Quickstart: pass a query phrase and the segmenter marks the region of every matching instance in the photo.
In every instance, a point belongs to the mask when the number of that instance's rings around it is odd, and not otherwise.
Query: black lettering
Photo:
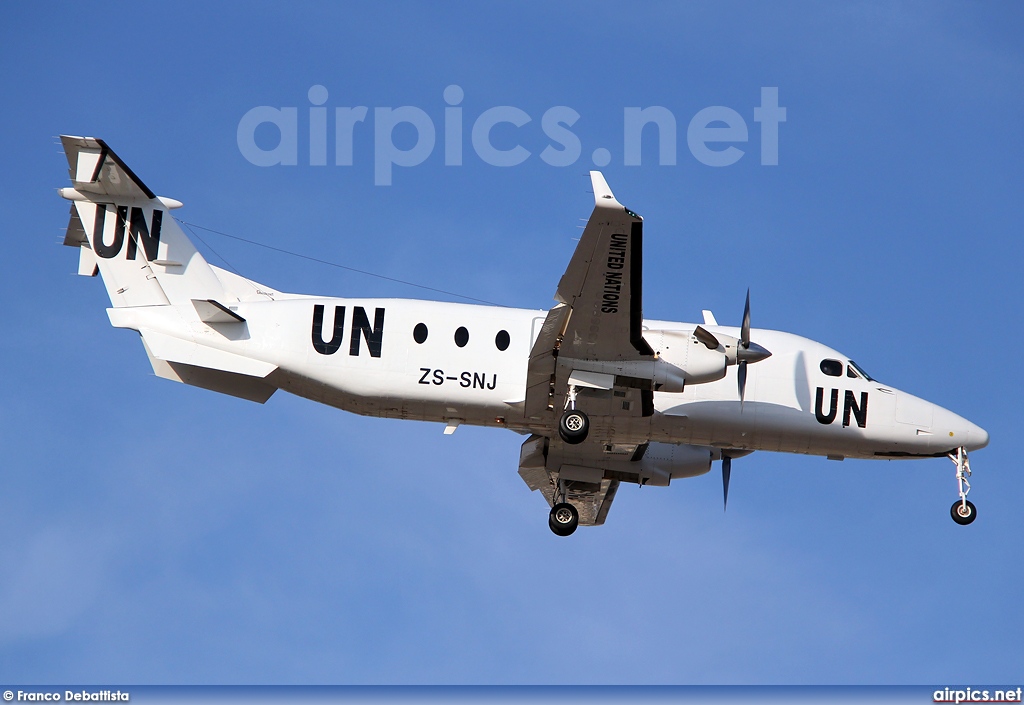
[[[849,426],[850,422],[851,410],[856,420],[858,426],[861,428],[866,428],[868,397],[868,392],[862,392],[860,398],[860,405],[858,406],[853,392],[846,389],[844,399],[843,427]]]
[[[611,313],[613,314],[618,312],[618,308],[611,306],[604,305],[606,306],[602,306],[601,311],[603,313]]]
[[[491,390],[495,389],[496,385],[496,373],[494,373],[492,377],[492,381],[491,384],[487,386],[487,390]]]
[[[145,216],[143,209],[138,207],[131,207],[130,228],[126,258],[135,260],[138,247],[138,242],[142,242],[146,260],[151,261],[157,259],[162,223],[162,211],[154,210],[153,216],[152,233],[146,223]]]
[[[431,368],[418,368],[424,373],[419,380],[419,384],[429,384],[429,381],[426,380],[427,376],[431,373]]]
[[[626,249],[628,242],[628,236],[623,233],[613,233],[610,237],[610,243],[607,264],[609,269],[622,269],[625,261],[626,253]]]
[[[124,234],[124,223],[127,216],[127,207],[116,207],[116,218],[114,230],[114,240],[110,245],[106,245],[103,241],[105,225],[106,205],[98,205],[94,222],[94,250],[97,256],[107,259],[115,257],[122,249]]]
[[[380,358],[384,325],[385,308],[376,308],[373,328],[371,329],[367,315],[363,307],[354,307],[350,345],[350,356],[358,356],[360,352],[360,336],[365,337],[371,357]]]
[[[331,340],[327,343],[323,339],[323,322],[325,310],[325,305],[318,304],[314,306],[312,329],[312,343],[315,350],[320,354],[329,355],[336,353],[340,348],[343,339],[345,316],[345,306],[335,306],[333,333]]]
[[[485,389],[485,374],[481,373],[477,373],[473,372],[473,388],[478,388]]]
[[[831,389],[830,411],[827,415],[823,413],[823,399],[824,391],[822,387],[818,387],[816,392],[815,415],[818,422],[822,424],[832,424],[836,417],[838,408],[838,399],[839,389]]]
[[[461,379],[460,386],[464,388],[468,388],[471,384],[470,373],[468,372],[463,372],[461,375]]]
[[[442,385],[444,382],[444,374],[442,370],[435,370],[433,374],[433,385]]]

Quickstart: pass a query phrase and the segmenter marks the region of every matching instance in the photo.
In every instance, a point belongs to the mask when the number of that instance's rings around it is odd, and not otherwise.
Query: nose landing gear
[[[958,483],[960,499],[951,506],[951,517],[958,525],[969,525],[977,518],[977,511],[975,505],[966,499],[970,489],[970,484],[968,478],[972,475],[966,448],[960,447],[954,452],[949,453],[948,456],[956,467],[956,476]]]

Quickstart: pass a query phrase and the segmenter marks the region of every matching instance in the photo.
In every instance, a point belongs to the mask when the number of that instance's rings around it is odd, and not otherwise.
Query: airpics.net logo
[[[377,107],[367,106],[327,108],[328,90],[320,84],[308,89],[309,106],[301,110],[308,113],[308,145],[301,145],[302,158],[308,146],[308,166],[328,166],[328,137],[334,142],[333,166],[352,167],[358,141],[372,139],[374,185],[391,186],[396,168],[409,168],[424,164],[439,147],[445,166],[462,166],[469,158],[465,154],[467,131],[472,154],[482,163],[497,167],[516,167],[535,157],[553,167],[572,166],[584,158],[584,145],[573,129],[582,115],[567,105],[550,106],[540,117],[539,127],[547,143],[536,155],[508,134],[523,136],[521,131],[536,129],[535,117],[518,107],[507,105],[491,107],[475,115],[463,114],[464,89],[450,84],[443,92],[443,116],[439,126],[427,111],[417,106]],[[245,113],[237,125],[237,145],[245,160],[260,167],[300,165],[300,107],[256,106]],[[750,126],[742,113],[727,106],[709,106],[698,111],[685,124],[686,147],[697,162],[710,167],[725,167],[738,163],[750,148]],[[644,140],[655,140],[659,166],[677,165],[678,120],[670,109],[659,106],[629,106],[622,108],[622,165],[642,166]],[[773,166],[779,163],[779,125],[786,121],[786,109],[778,104],[778,87],[761,87],[759,104],[747,113],[759,127],[760,165]],[[587,156],[594,166],[602,169],[613,162],[613,151],[603,146],[592,149]],[[495,146],[494,133],[501,132],[500,146]],[[396,139],[396,135],[415,139]]]

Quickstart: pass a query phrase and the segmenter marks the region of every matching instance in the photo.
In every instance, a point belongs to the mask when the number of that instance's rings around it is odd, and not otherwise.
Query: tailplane
[[[59,189],[61,196],[72,202],[64,245],[80,248],[78,273],[87,276],[101,275],[114,308],[185,303],[192,299],[219,299],[224,293],[224,288],[216,273],[185,235],[169,211],[182,205],[177,200],[156,196],[101,139],[64,135],[61,139],[68,162],[73,187]]]
[[[247,356],[235,343],[248,339],[246,319],[237,312],[239,302],[272,300],[276,293],[254,282],[208,264],[168,212],[183,205],[176,200],[155,195],[101,139],[61,135],[73,186],[59,189],[60,195],[71,202],[70,219],[63,244],[79,248],[78,274],[89,276],[101,275],[112,305],[107,314],[115,327],[138,330],[155,373],[161,377],[263,403],[274,393],[276,386],[267,379],[277,366]]]

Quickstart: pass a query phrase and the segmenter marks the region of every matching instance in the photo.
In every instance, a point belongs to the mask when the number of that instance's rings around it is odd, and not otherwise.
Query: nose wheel
[[[966,498],[970,490],[970,483],[968,479],[971,475],[970,465],[966,448],[960,447],[954,452],[947,454],[956,467],[956,477],[958,484],[960,499],[951,506],[951,517],[958,525],[969,525],[977,518],[977,511],[975,505]]]
[[[959,500],[954,502],[951,508],[951,516],[955,523],[962,525],[967,525],[973,522],[977,516],[977,512],[974,504],[967,500]]]

